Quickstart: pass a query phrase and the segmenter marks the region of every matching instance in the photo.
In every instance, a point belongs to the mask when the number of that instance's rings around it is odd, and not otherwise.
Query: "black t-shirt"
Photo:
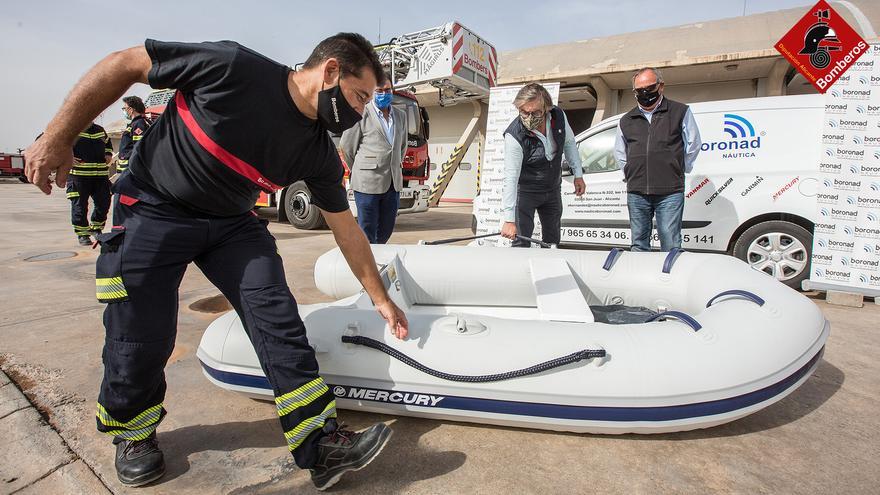
[[[152,88],[177,88],[177,94],[169,102],[162,116],[148,129],[129,162],[130,173],[164,198],[192,211],[221,216],[237,215],[252,209],[260,190],[274,190],[303,179],[309,187],[314,205],[329,212],[341,212],[349,207],[342,182],[344,170],[330,136],[318,121],[309,119],[298,110],[289,93],[287,82],[290,69],[234,42],[175,43],[147,39],[144,45],[153,62],[147,79]]]

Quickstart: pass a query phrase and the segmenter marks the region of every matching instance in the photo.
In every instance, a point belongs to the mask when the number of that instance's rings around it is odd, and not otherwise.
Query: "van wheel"
[[[749,264],[752,268],[772,276],[781,282],[797,290],[801,288],[801,282],[808,277],[813,237],[811,233],[799,225],[784,221],[766,221],[750,227],[737,240],[733,249],[733,255]]]
[[[308,188],[304,182],[300,181],[288,187],[284,196],[284,204],[285,210],[289,223],[298,229],[309,230],[313,230],[325,228],[326,224],[322,215],[319,209],[311,203],[311,194]]]

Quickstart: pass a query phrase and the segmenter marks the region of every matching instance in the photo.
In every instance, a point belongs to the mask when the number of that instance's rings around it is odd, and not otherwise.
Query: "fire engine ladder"
[[[419,74],[427,74],[435,63],[443,63],[439,60],[443,53],[443,48],[454,36],[454,23],[450,22],[440,26],[403,35],[392,39],[389,43],[375,47],[382,63],[391,73],[393,87],[405,86],[412,87],[411,92],[415,93],[415,84],[427,84],[439,90],[439,105],[450,106],[470,100],[473,107],[473,115],[449,157],[442,165],[439,174],[432,186],[428,204],[432,207],[437,205],[478,132],[478,125],[481,115],[481,106],[479,100],[487,95],[474,92],[455,83],[455,79],[451,77],[419,77]]]
[[[444,47],[453,36],[453,21],[443,25],[392,38],[389,43],[375,46],[380,61],[391,73],[393,86],[397,88],[402,86],[413,87],[420,84],[426,84],[439,89],[439,106],[450,106],[461,102],[485,97],[486,95],[470,91],[456,84],[451,77],[420,77],[420,74],[428,74],[435,63],[442,63],[440,59],[444,52]]]

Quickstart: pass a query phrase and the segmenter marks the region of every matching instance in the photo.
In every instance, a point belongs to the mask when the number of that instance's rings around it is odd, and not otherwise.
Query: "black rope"
[[[397,350],[379,341],[361,336],[342,336],[342,342],[356,345],[360,345],[381,351],[409,366],[432,376],[451,381],[460,382],[480,383],[500,381],[539,373],[583,360],[605,357],[606,353],[604,349],[595,350],[587,349],[518,370],[489,375],[456,375],[435,370],[426,366]]]

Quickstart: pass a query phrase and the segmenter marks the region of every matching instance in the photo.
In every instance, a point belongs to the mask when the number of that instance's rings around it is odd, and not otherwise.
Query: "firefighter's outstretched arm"
[[[43,135],[26,150],[26,177],[47,195],[51,193],[50,173],[56,172],[55,182],[60,187],[65,186],[69,170],[73,164],[72,147],[79,134],[104,110],[123,95],[135,82],[147,83],[147,76],[152,64],[149,56],[143,45],[112,53],[103,59],[84,75],[67,96],[61,108],[47,126]]]
[[[331,213],[322,210],[322,214],[333,233],[337,243],[353,273],[363,286],[373,302],[376,309],[387,322],[392,333],[398,338],[402,340],[406,338],[408,333],[408,322],[404,313],[390,298],[379,276],[374,257],[366,237],[349,210],[338,213]]]

